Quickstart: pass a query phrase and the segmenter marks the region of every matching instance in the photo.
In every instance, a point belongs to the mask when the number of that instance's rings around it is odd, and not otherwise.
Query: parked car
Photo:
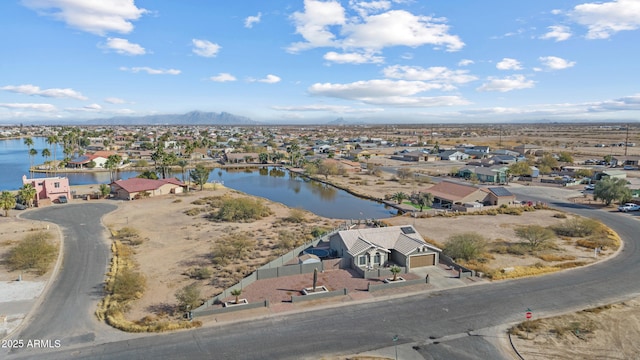
[[[25,210],[27,207],[28,206],[18,203],[17,202],[14,208],[14,209],[19,210]]]
[[[63,195],[58,198],[58,203],[63,204],[67,203],[68,201],[67,197],[64,195]]]
[[[618,211],[624,212],[635,211],[640,211],[640,205],[632,203],[627,203],[622,205],[621,204],[618,208]]]
[[[595,189],[595,185],[593,184],[588,184],[590,185],[586,185],[584,188],[585,191],[593,191]]]

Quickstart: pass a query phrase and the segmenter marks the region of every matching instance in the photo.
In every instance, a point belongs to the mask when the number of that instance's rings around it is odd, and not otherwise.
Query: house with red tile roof
[[[119,180],[111,183],[111,193],[115,195],[115,198],[120,199],[132,200],[147,197],[182,193],[187,185],[175,178],[153,180],[155,179],[133,178],[123,180]]]

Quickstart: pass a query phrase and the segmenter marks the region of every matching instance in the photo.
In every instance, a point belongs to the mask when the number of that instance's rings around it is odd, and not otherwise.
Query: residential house
[[[466,185],[447,181],[443,181],[423,191],[424,192],[431,193],[434,197],[434,205],[438,205],[443,208],[452,208],[455,203],[461,205],[467,203],[483,203],[486,197],[486,193],[479,188],[474,186]]]
[[[485,189],[482,189],[486,191],[487,195],[485,198],[484,203],[488,205],[492,205],[496,206],[507,205],[512,204],[516,202],[516,196],[509,191],[503,187],[489,187]]]
[[[388,266],[393,264],[411,269],[421,267],[438,265],[440,249],[426,242],[413,226],[409,225],[377,228],[354,229],[340,231],[330,237],[330,247],[350,268],[370,269]]]
[[[71,199],[71,189],[69,183],[68,178],[64,177],[58,177],[36,178],[29,179],[23,174],[22,180],[23,184],[32,184],[36,191],[35,205],[39,207],[42,206],[49,205],[53,202],[57,201],[62,196],[66,196],[67,199]]]
[[[509,155],[495,155],[488,158],[495,164],[502,164],[509,165],[517,162],[517,158],[515,156]]]
[[[469,155],[459,151],[455,150],[447,150],[442,152],[441,152],[437,155],[439,156],[441,160],[458,161],[465,160],[469,159]]]
[[[259,161],[259,154],[257,153],[227,153],[225,154],[226,162],[231,163],[255,163]]]
[[[606,179],[607,178],[614,178],[625,179],[627,178],[627,174],[625,171],[621,170],[604,170],[606,171],[601,171],[594,173],[593,179],[597,181]]]
[[[152,180],[154,179],[134,178],[123,180],[119,180],[111,183],[111,193],[115,195],[116,198],[121,199],[132,200],[144,197],[149,197],[170,194],[175,194],[182,193],[186,185],[177,179],[175,178]]]
[[[508,167],[501,165],[496,165],[488,167],[472,166],[466,166],[462,168],[458,171],[458,176],[467,179],[471,179],[474,173],[477,180],[481,182],[498,183],[507,183],[507,175]]]
[[[521,144],[514,147],[513,150],[523,155],[531,154],[535,155],[542,151],[544,149],[540,146],[531,144]]]
[[[414,151],[406,152],[402,154],[402,160],[409,161],[417,162],[428,161],[430,160],[429,153],[422,150],[416,150]],[[434,157],[432,155],[431,160],[433,161]]]

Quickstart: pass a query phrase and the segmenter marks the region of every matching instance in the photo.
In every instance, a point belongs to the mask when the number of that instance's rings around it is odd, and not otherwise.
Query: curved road
[[[598,218],[618,232],[625,242],[624,248],[615,259],[586,267],[540,277],[498,282],[487,286],[472,286],[399,298],[278,316],[227,325],[119,341],[106,342],[99,338],[89,346],[63,347],[46,353],[46,359],[66,359],[70,358],[111,359],[149,358],[160,359],[315,359],[332,354],[351,354],[394,345],[392,339],[397,333],[399,345],[409,343],[419,345],[416,354],[426,359],[478,359],[495,358],[499,355],[486,329],[523,320],[526,308],[532,309],[537,318],[618,301],[636,296],[640,293],[640,283],[637,279],[640,269],[637,230],[639,226],[638,219],[626,214],[611,213],[568,204],[557,196],[558,200],[550,199],[550,190],[525,187],[513,189],[520,196],[548,201],[552,205],[584,216]],[[51,337],[61,333],[43,332],[40,336]],[[31,325],[20,336],[36,330]],[[29,353],[18,353],[14,358],[21,358]],[[48,301],[41,309],[48,312],[49,306]],[[73,221],[61,219],[68,226]],[[77,238],[76,234],[65,234]]]

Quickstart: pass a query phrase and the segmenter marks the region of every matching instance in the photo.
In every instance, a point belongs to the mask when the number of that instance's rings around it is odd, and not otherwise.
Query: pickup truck
[[[618,207],[618,211],[625,212],[636,211],[640,211],[640,205],[639,205],[632,203],[628,203],[621,205]]]

